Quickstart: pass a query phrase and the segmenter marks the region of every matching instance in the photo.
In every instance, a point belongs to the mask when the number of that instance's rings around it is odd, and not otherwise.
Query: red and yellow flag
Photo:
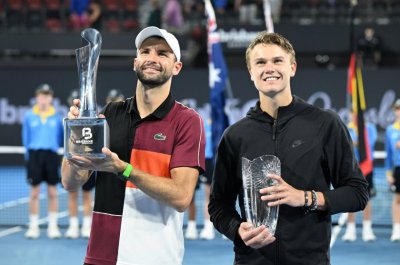
[[[366,109],[366,105],[363,82],[361,66],[357,62],[357,58],[354,52],[351,56],[348,70],[348,74],[347,91],[351,97],[352,107],[352,112],[354,116],[355,120],[356,132],[358,140],[359,162],[360,167],[364,176],[365,176],[372,172],[373,168],[372,154],[371,154],[369,145],[368,136],[364,115]]]

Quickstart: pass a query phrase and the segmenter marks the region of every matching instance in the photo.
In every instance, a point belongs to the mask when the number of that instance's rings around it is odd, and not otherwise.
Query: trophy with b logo
[[[80,114],[78,118],[74,119],[64,119],[64,156],[70,158],[75,155],[79,156],[94,157],[101,158],[106,156],[101,151],[103,147],[109,147],[109,128],[106,119],[98,117],[96,97],[96,82],[97,70],[102,41],[100,33],[96,30],[92,28],[88,28],[82,31],[81,36],[85,46],[75,50],[78,68],[80,95]]]
[[[242,175],[244,194],[244,202],[246,217],[247,221],[252,223],[255,228],[264,224],[272,235],[275,233],[278,218],[279,206],[268,206],[268,202],[261,199],[260,189],[272,186],[277,185],[276,180],[269,178],[267,174],[281,175],[281,164],[278,157],[271,155],[263,155],[252,160],[242,157]]]

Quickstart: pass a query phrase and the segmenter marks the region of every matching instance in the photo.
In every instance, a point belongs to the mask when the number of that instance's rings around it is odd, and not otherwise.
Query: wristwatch
[[[131,164],[127,163],[126,167],[125,167],[124,171],[118,173],[117,176],[123,180],[126,181],[129,179],[130,175],[130,172],[131,174],[133,168]]]

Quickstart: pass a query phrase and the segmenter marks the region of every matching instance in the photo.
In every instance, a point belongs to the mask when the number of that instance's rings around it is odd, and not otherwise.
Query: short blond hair
[[[261,44],[269,44],[276,45],[280,47],[289,54],[291,55],[291,63],[292,63],[296,62],[295,53],[294,49],[292,45],[286,38],[281,35],[277,33],[270,33],[266,31],[261,31],[256,37],[249,45],[246,51],[246,61],[247,67],[250,71],[250,53],[254,48],[256,45]]]

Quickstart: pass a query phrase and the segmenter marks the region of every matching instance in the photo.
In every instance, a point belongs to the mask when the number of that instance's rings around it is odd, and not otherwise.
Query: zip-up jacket
[[[290,265],[294,264],[315,265],[330,264],[329,248],[331,232],[331,215],[341,212],[355,212],[364,209],[368,200],[367,183],[360,170],[354,154],[351,138],[345,125],[334,112],[321,109],[306,103],[294,95],[292,102],[287,106],[278,108],[277,120],[261,110],[259,103],[248,111],[247,116],[228,128],[224,133],[218,148],[209,207],[211,219],[217,230],[224,234],[234,242],[235,264],[268,265]],[[316,210],[305,214],[303,207],[293,207],[286,205],[280,205],[278,222],[275,234],[276,239],[273,243],[256,250],[245,245],[238,233],[240,223],[246,221],[242,180],[242,157],[252,160],[263,155],[275,155],[281,160],[281,176],[289,184],[299,190],[315,190],[323,193],[327,206],[325,211]],[[240,207],[240,214],[236,209],[237,199]]]

